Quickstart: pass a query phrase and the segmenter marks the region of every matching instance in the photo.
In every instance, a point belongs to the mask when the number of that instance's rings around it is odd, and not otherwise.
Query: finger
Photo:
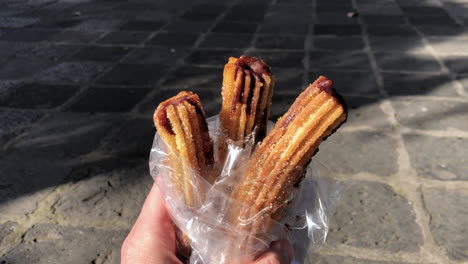
[[[276,241],[271,244],[269,250],[261,255],[253,264],[290,264],[293,258],[294,251],[289,241],[285,240],[279,240],[281,241]]]
[[[175,258],[175,234],[173,224],[167,211],[162,193],[155,182],[143,206],[139,216],[123,245],[122,250],[122,263],[159,263],[163,260],[167,260],[167,264]],[[126,262],[123,260],[130,260]]]

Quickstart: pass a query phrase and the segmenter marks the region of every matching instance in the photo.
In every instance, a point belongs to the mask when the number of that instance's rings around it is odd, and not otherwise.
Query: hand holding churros
[[[346,119],[347,115],[343,100],[334,91],[332,81],[321,76],[301,93],[289,109],[276,123],[273,129],[267,134],[267,127],[274,84],[274,77],[266,63],[256,58],[244,56],[237,58],[230,58],[224,69],[222,92],[222,108],[219,115],[219,126],[217,131],[210,136],[202,105],[198,96],[190,92],[183,92],[161,103],[154,113],[154,121],[160,138],[164,143],[164,158],[159,157],[158,172],[169,174],[172,190],[165,195],[172,201],[177,200],[176,209],[169,206],[169,210],[179,228],[187,234],[179,237],[185,252],[189,252],[190,244],[194,250],[191,257],[200,261],[195,263],[232,263],[230,258],[237,258],[243,249],[261,249],[275,237],[279,226],[286,230],[289,224],[281,224],[292,200],[305,175],[307,166],[323,140],[335,131]],[[218,183],[230,177],[229,173],[218,180],[222,166],[233,166],[224,163],[231,144],[241,149],[246,144],[251,144],[252,153],[247,153],[248,161],[241,171],[237,171],[235,180],[229,181],[229,188],[218,188]],[[196,241],[199,236],[211,237],[213,241]],[[191,219],[179,219],[181,214],[190,215]],[[249,258],[253,258],[261,252],[254,252]],[[212,247],[214,252],[204,249]]]

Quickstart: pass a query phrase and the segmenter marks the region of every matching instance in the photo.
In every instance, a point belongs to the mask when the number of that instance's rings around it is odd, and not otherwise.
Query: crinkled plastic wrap
[[[192,252],[190,258],[190,264],[210,264],[245,263],[259,256],[263,251],[267,250],[271,242],[284,238],[288,239],[293,245],[295,252],[293,263],[307,263],[307,253],[316,249],[324,243],[327,236],[329,220],[334,211],[339,192],[339,184],[330,177],[328,170],[317,162],[311,161],[305,171],[300,185],[287,202],[287,209],[281,221],[262,229],[256,229],[255,235],[248,232],[248,221],[241,227],[232,224],[228,218],[228,212],[240,209],[242,205],[230,197],[246,167],[250,157],[251,151],[254,147],[253,142],[244,142],[244,148],[236,147],[240,144],[230,144],[228,154],[224,164],[218,164],[214,171],[218,171],[219,176],[213,186],[195,173],[188,176],[193,194],[193,204],[189,206],[185,202],[180,188],[182,184],[171,177],[173,171],[166,161],[170,150],[156,132],[149,161],[151,175],[157,181],[164,195],[168,210],[176,226],[187,235],[191,242]],[[208,118],[210,135],[217,149],[216,144],[220,134],[218,116]],[[259,211],[257,217],[274,208],[269,207]]]

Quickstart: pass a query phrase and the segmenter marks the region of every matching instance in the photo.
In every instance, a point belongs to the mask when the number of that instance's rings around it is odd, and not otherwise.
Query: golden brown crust
[[[324,138],[332,133],[346,118],[345,108],[333,90],[331,81],[325,77],[321,76],[303,92],[299,96],[287,112],[279,119],[274,128],[254,152],[239,187],[233,194],[233,198],[243,204],[242,209],[231,213],[230,220],[235,224],[242,225],[242,222],[251,220],[249,227],[250,233],[254,234],[263,228],[267,230],[274,220],[280,220],[285,206],[294,190],[294,186],[298,183],[305,167],[317,150],[319,145]],[[270,208],[259,217],[258,213],[266,208]]]
[[[241,142],[254,133],[255,137],[255,142],[262,140],[266,133],[267,123],[269,116],[274,79],[269,67],[262,61],[254,57],[249,57],[244,55],[239,58],[230,57],[228,63],[224,66],[222,96],[223,100],[220,118],[223,135],[219,138],[218,156],[222,163],[225,157],[227,149],[227,141]]]

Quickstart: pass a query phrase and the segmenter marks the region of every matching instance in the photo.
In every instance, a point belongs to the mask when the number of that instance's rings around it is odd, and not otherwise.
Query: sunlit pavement
[[[408,0],[304,0],[186,1],[176,0],[164,1],[8,0],[0,2],[0,211],[0,263],[118,263],[121,244],[133,223],[152,183],[147,163],[154,132],[151,115],[158,103],[184,89],[199,93],[208,115],[215,115],[219,109],[222,68],[228,57],[246,54],[257,56],[269,64],[277,78],[272,113],[273,121],[283,114],[302,89],[321,74],[334,80],[337,91],[346,98],[350,110],[348,122],[339,132],[324,143],[316,157],[342,184],[342,193],[326,245],[311,256],[312,263],[365,263],[374,264],[441,263],[462,263],[468,261],[467,199],[468,195],[468,1]]]

